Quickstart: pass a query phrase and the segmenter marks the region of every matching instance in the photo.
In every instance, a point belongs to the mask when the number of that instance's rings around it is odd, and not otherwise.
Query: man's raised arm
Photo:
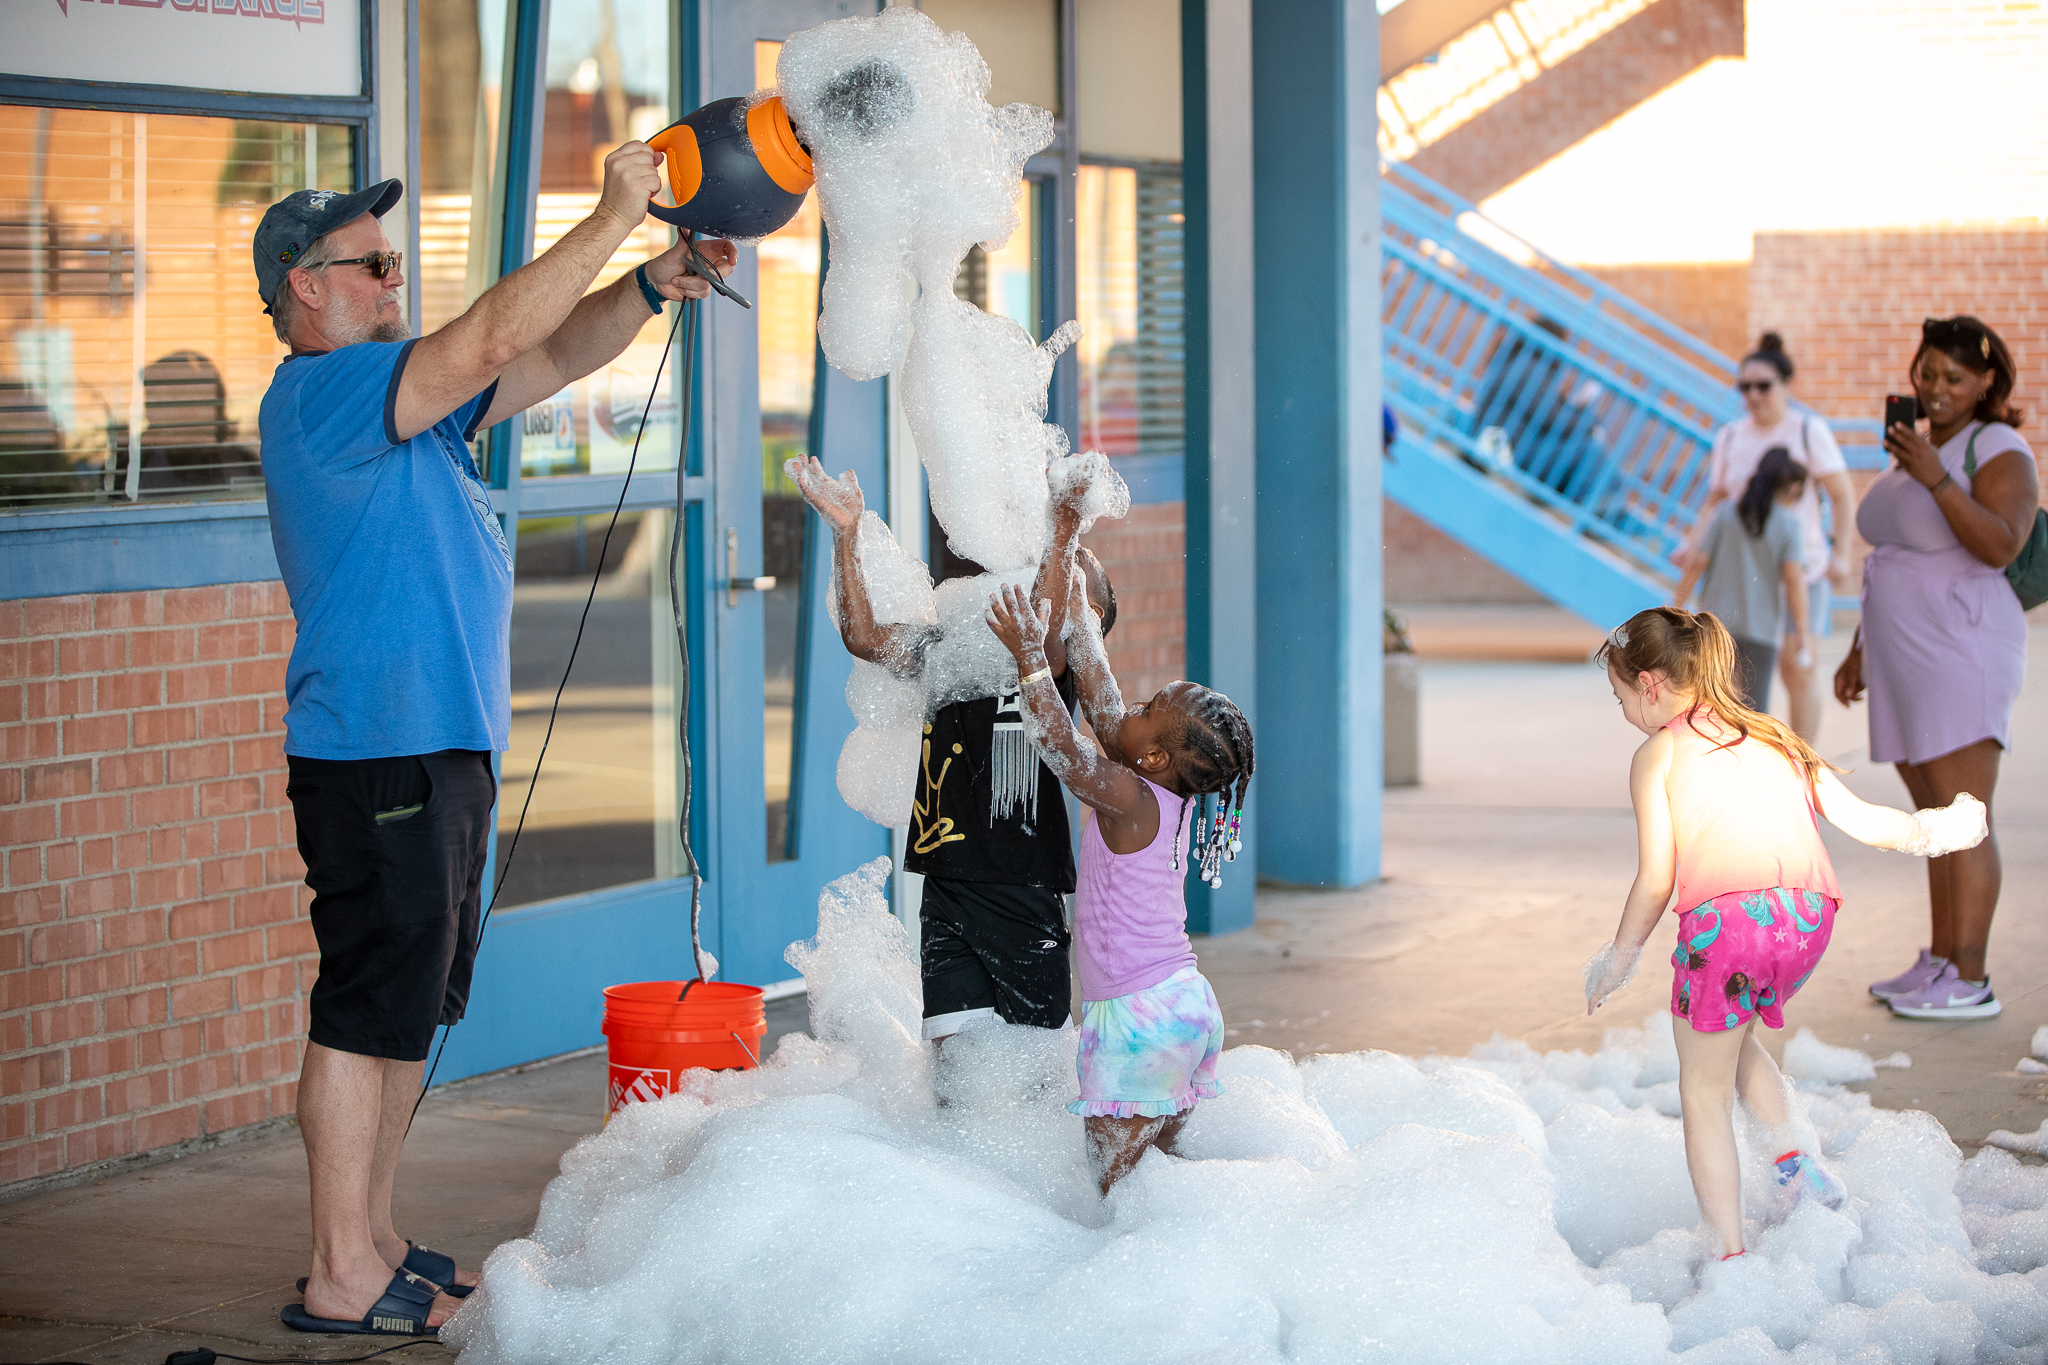
[[[551,248],[483,293],[463,315],[416,343],[407,359],[395,401],[392,424],[401,440],[417,435],[497,381],[499,389],[479,427],[499,422],[598,368],[621,352],[651,315],[650,306],[632,275],[586,297],[590,283],[644,218],[649,200],[660,188],[660,156],[642,142],[631,140],[606,156],[604,188],[598,206]],[[666,298],[703,297],[710,286],[682,271],[679,245],[647,264],[648,281]],[[736,254],[730,244],[718,242],[700,248],[727,270]]]

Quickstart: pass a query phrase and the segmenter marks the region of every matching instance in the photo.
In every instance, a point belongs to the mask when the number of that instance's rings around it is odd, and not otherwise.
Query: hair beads
[[[1185,780],[1201,792],[1201,804],[1192,832],[1192,856],[1202,880],[1212,888],[1221,888],[1220,862],[1233,859],[1242,846],[1239,836],[1246,790],[1255,765],[1251,730],[1240,710],[1223,694],[1203,688],[1176,736],[1180,770]],[[1208,808],[1211,794],[1216,800],[1213,818]],[[1178,868],[1179,842],[1176,837],[1175,857]]]

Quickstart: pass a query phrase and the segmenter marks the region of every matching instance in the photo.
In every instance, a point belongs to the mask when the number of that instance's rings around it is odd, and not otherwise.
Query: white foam
[[[952,286],[967,251],[979,242],[998,246],[1018,228],[1023,163],[1053,137],[1050,113],[1022,103],[996,109],[987,104],[988,68],[964,33],[947,34],[914,8],[903,6],[819,25],[789,38],[778,57],[777,82],[795,127],[812,154],[821,211],[832,242],[818,333],[827,360],[859,380],[895,374],[912,436],[929,475],[930,504],[955,551],[997,574],[1037,563],[1047,543],[1047,464],[1067,451],[1065,432],[1043,421],[1053,361],[1080,333],[1070,321],[1037,346],[1018,324],[955,296]]]
[[[820,344],[829,361],[857,380],[894,375],[913,441],[927,471],[930,506],[954,551],[988,570],[990,576],[941,593],[936,607],[944,635],[923,657],[925,710],[1015,686],[1015,667],[980,619],[986,597],[998,581],[1028,582],[1049,547],[1051,491],[1085,474],[1093,480],[1083,510],[1084,525],[1128,512],[1129,492],[1099,452],[1069,460],[1066,432],[1044,421],[1052,364],[1081,333],[1071,320],[1038,345],[1019,325],[956,297],[952,287],[966,252],[977,243],[999,245],[1017,229],[1023,163],[1053,136],[1051,114],[1023,103],[996,109],[987,104],[988,68],[964,33],[947,34],[913,7],[899,6],[810,28],[787,39],[777,61],[778,90],[813,161],[820,207],[832,243],[819,323]],[[900,718],[909,694],[879,681],[862,664],[848,693],[859,727],[841,752],[838,784],[849,805],[882,824],[908,824],[915,788],[913,724]],[[934,608],[929,579],[870,516],[863,519],[858,548],[880,620],[927,620]],[[892,593],[898,617],[886,615],[880,597]]]
[[[1841,1084],[1872,1080],[1876,1073],[1876,1064],[1870,1055],[1851,1048],[1831,1045],[1819,1040],[1810,1028],[1802,1027],[1785,1046],[1782,1067],[1784,1074],[1796,1080]],[[1894,1059],[1887,1058],[1886,1065],[1894,1065]]]
[[[2030,1051],[2033,1056],[2048,1061],[2048,1024],[2036,1029],[2031,1040]]]
[[[1183,1136],[1188,1160],[1150,1153],[1105,1202],[1093,1193],[1072,1100],[1075,1034],[993,1024],[951,1039],[935,1064],[921,1042],[915,948],[880,896],[888,865],[880,860],[827,890],[816,939],[789,954],[806,977],[815,1035],[790,1034],[758,1071],[689,1074],[675,1097],[628,1108],[566,1155],[532,1236],[502,1245],[446,1336],[472,1365],[734,1361],[1593,1362],[1940,1362],[2048,1360],[2048,1170],[1991,1147],[1967,1161],[1928,1115],[1874,1110],[1867,1097],[1811,1080],[1790,1098],[1850,1196],[1842,1210],[1773,1204],[1767,1152],[1748,1152],[1749,1256],[1723,1264],[1708,1255],[1684,1169],[1669,1018],[1610,1032],[1598,1053],[1542,1052],[1500,1038],[1457,1060],[1372,1052],[1305,1059],[1250,1046],[1224,1053],[1224,1095],[1199,1107]]]

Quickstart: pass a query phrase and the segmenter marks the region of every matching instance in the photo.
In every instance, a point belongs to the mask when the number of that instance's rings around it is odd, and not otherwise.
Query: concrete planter
[[[1419,729],[1419,682],[1416,658],[1412,653],[1392,653],[1384,656],[1383,783],[1388,788],[1420,785]]]

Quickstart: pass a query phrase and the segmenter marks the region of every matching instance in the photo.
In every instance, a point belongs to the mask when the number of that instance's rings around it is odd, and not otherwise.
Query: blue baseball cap
[[[330,190],[299,190],[269,207],[255,231],[252,245],[255,271],[265,314],[290,270],[315,240],[367,213],[381,218],[403,197],[404,185],[394,177],[352,193]]]

